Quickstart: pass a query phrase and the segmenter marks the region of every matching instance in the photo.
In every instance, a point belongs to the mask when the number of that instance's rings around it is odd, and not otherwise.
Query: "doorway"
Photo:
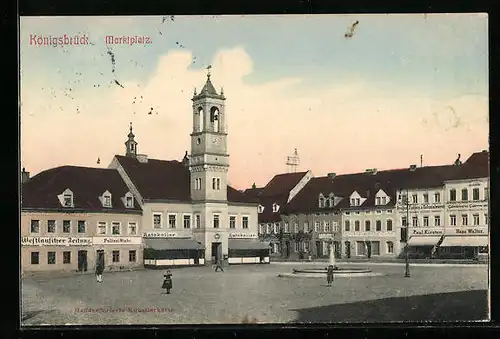
[[[322,256],[321,245],[321,241],[316,241],[316,257],[320,258]]]
[[[285,255],[286,253],[286,258],[289,258],[290,256],[290,241],[286,241],[285,244],[286,248]]]
[[[367,252],[367,258],[370,259],[372,255],[372,245],[370,241],[368,241],[366,242]]]
[[[100,263],[104,268],[105,264],[104,250],[97,250],[96,253],[96,266]]]
[[[221,259],[221,248],[222,244],[219,242],[216,242],[212,243],[212,253],[211,251],[212,261],[215,262]]]
[[[350,243],[351,242],[347,241],[345,243],[345,253],[347,258],[351,258],[351,252]]]
[[[87,262],[88,264],[87,257],[87,251],[85,250],[79,250],[77,256],[77,261],[78,271],[87,271],[88,267]]]

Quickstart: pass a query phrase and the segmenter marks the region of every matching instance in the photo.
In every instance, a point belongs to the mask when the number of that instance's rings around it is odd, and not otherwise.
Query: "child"
[[[99,261],[96,266],[96,270],[95,270],[97,281],[98,283],[102,283],[102,275],[104,268],[104,267],[103,263]]]
[[[164,275],[164,279],[163,281],[162,288],[166,289],[166,293],[169,294],[170,294],[170,290],[172,289],[172,275],[169,269]]]
[[[334,269],[333,265],[329,265],[327,271],[327,281],[328,287],[331,287],[332,285],[334,273]]]

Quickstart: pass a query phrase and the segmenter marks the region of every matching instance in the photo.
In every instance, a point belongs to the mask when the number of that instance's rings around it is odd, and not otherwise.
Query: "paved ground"
[[[404,266],[363,265],[385,275],[375,277],[337,278],[333,287],[328,288],[324,279],[277,278],[278,272],[292,272],[292,265],[273,264],[267,265],[232,266],[224,272],[215,272],[208,267],[173,269],[173,294],[167,295],[160,289],[163,271],[155,270],[109,273],[104,275],[104,283],[96,284],[94,275],[86,275],[54,278],[25,277],[22,282],[23,325],[106,324],[181,324],[242,323],[248,320],[263,323],[313,322],[358,322],[435,320],[439,321],[478,320],[487,319],[487,266],[444,267],[413,266],[411,272],[411,278],[404,278]],[[301,268],[312,265],[302,264]]]

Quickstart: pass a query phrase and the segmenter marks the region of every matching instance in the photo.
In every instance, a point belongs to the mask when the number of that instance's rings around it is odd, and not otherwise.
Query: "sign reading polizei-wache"
[[[93,240],[93,244],[96,245],[122,245],[120,244],[127,245],[139,245],[143,242],[142,241],[141,237],[125,237],[116,236],[112,237],[94,237]]]
[[[89,237],[36,237],[29,236],[21,238],[21,246],[91,246],[93,238]]]
[[[258,237],[257,233],[230,233],[229,236],[230,239],[254,239],[258,238]]]

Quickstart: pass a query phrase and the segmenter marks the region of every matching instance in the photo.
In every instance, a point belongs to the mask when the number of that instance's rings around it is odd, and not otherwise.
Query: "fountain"
[[[341,268],[336,265],[335,253],[334,252],[333,240],[331,240],[329,248],[329,265],[334,266],[334,277],[361,277],[376,276],[380,276],[383,274],[371,272],[373,270],[362,268],[349,268],[345,267]],[[326,275],[328,267],[322,268],[315,268],[293,269],[293,273],[282,273],[278,274],[278,277],[291,277],[314,278],[325,278],[326,280]]]

